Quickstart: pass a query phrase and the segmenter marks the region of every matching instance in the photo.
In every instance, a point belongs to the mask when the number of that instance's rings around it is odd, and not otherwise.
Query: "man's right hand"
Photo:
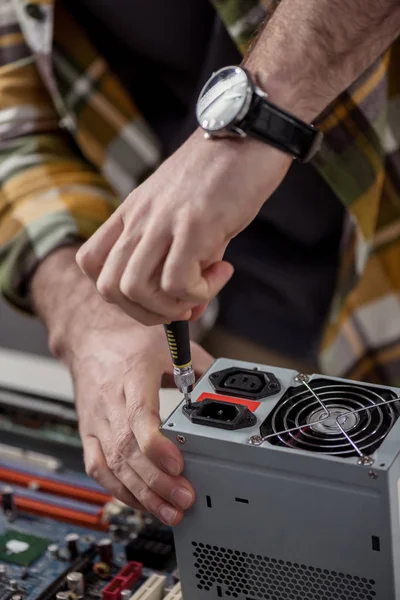
[[[172,442],[163,436],[159,430],[159,391],[163,377],[172,375],[172,367],[163,327],[147,328],[137,323],[114,307],[104,302],[79,271],[74,262],[75,250],[65,249],[57,252],[44,261],[34,278],[33,291],[36,307],[48,326],[50,343],[53,352],[67,364],[73,377],[81,438],[83,443],[85,463],[88,474],[113,495],[129,505],[147,510],[169,525],[176,525],[194,501],[194,491],[190,483],[182,476],[183,460],[180,452]],[[193,362],[197,372],[201,375],[209,366],[213,358],[197,345],[192,344]]]

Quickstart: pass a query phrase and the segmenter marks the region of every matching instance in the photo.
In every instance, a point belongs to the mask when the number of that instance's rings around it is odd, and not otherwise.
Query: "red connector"
[[[143,565],[137,562],[130,562],[124,566],[108,585],[103,589],[102,596],[102,600],[120,600],[121,591],[131,588],[141,578]]]

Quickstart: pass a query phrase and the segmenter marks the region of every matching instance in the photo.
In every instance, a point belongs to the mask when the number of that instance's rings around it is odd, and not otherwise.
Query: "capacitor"
[[[58,545],[56,544],[50,544],[47,549],[49,554],[50,554],[51,558],[56,559],[60,558],[59,557],[59,553],[60,549]]]
[[[98,544],[97,544],[101,561],[108,564],[112,564],[113,560],[113,545],[111,539],[107,538],[102,538],[104,539],[99,540]]]
[[[120,594],[120,600],[130,600],[130,599],[132,596],[132,591],[130,590],[122,590]]]
[[[79,555],[79,544],[80,536],[76,533],[69,533],[65,538],[68,554],[68,559],[71,561],[76,559]]]
[[[9,519],[15,518],[16,514],[16,509],[14,497],[14,489],[10,486],[5,486],[2,491],[1,498],[1,503],[5,516]]]
[[[11,596],[11,600],[23,600],[23,598],[21,594],[15,594]]]
[[[69,600],[69,593],[64,591],[63,591],[56,593],[56,600]]]
[[[68,589],[79,597],[82,597],[84,593],[85,583],[83,574],[79,572],[72,572],[67,575],[67,581]]]

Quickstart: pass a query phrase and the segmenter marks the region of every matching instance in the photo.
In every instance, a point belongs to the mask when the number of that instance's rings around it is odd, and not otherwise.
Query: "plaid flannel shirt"
[[[0,288],[7,299],[24,310],[30,311],[29,279],[39,262],[56,248],[87,238],[107,219],[120,201],[159,164],[160,152],[158,141],[126,92],[69,14],[53,0],[0,0]],[[325,142],[313,164],[348,209],[342,244],[342,258],[337,288],[321,351],[321,368],[331,374],[400,384],[400,40],[328,108],[316,123],[325,133]],[[212,0],[232,37],[243,52],[262,21],[268,19],[279,0]]]

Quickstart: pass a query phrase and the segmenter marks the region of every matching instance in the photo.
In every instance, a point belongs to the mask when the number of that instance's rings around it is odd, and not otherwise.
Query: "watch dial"
[[[234,122],[245,105],[249,93],[248,79],[246,74],[240,67],[229,67],[223,69],[215,74],[207,83],[201,92],[197,107],[197,118],[200,125],[204,129],[211,132],[220,130]]]

